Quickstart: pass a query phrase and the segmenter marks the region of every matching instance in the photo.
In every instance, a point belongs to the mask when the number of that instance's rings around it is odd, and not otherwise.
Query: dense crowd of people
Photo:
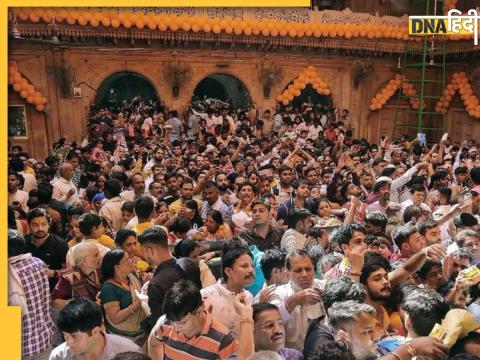
[[[355,360],[458,359],[480,359],[480,270],[474,265],[480,263],[480,159],[474,138],[455,144],[446,133],[439,142],[431,145],[405,135],[398,139],[383,137],[374,143],[356,137],[349,111],[310,104],[260,111],[253,106],[249,111],[197,103],[182,114],[136,98],[117,108],[93,109],[87,124],[88,135],[81,144],[59,139],[45,159],[34,159],[19,146],[10,146],[8,180],[8,224],[9,304],[22,307],[22,357],[26,359],[220,359]]]

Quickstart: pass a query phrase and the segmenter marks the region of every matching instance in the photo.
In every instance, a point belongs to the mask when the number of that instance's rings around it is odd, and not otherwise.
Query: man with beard
[[[29,212],[27,216],[27,221],[31,231],[31,233],[25,237],[26,245],[26,250],[36,257],[44,261],[48,267],[48,273],[50,290],[53,290],[58,280],[58,270],[65,268],[66,256],[69,249],[66,241],[63,239],[49,232],[50,226],[50,218],[47,211],[42,208],[38,208]]]
[[[28,210],[27,202],[29,198],[28,193],[24,191],[19,189],[20,179],[20,175],[13,171],[9,171],[8,176],[8,206],[18,207],[22,209],[23,211],[27,212]]]
[[[278,286],[275,290],[275,295],[271,303],[278,306],[283,321],[285,325],[286,335],[286,346],[302,351],[304,346],[304,342],[309,324],[309,321],[325,315],[320,287],[320,281],[314,278],[315,267],[312,259],[308,252],[304,250],[293,250],[287,255],[286,262],[285,261],[290,280],[286,285]]]
[[[309,241],[306,236],[312,226],[312,214],[308,210],[301,208],[294,208],[291,212],[288,217],[288,228],[283,235],[280,244],[282,249],[289,251],[297,249],[302,249],[307,246]]]
[[[436,222],[432,220],[426,220],[428,221],[423,221],[416,224],[416,226],[419,232],[424,238],[427,245],[430,245],[441,242],[441,234],[440,225]]]
[[[254,337],[255,351],[273,351],[279,354],[282,359],[287,360],[302,360],[303,356],[298,350],[290,348],[285,348],[285,329],[280,312],[276,305],[265,303],[253,305],[254,333]]]
[[[361,176],[360,177],[360,185],[361,197],[362,201],[365,201],[373,189],[374,179],[371,173],[367,172],[362,172]]]
[[[374,334],[375,338],[377,339],[383,336],[388,330],[390,326],[390,319],[385,307],[387,300],[389,300],[391,295],[391,287],[388,275],[391,270],[390,264],[380,254],[372,253],[367,253],[365,256],[364,264],[362,268],[360,279],[360,283],[364,285],[367,291],[367,297],[365,302],[375,309]]]
[[[187,167],[187,173],[189,177],[193,179],[197,178],[198,172],[198,168],[196,160],[192,158],[186,161],[188,162],[186,163]]]
[[[366,210],[367,214],[376,211],[378,211],[388,216],[395,216],[399,209],[401,205],[390,202],[391,188],[391,181],[386,179],[382,177],[383,180],[377,180],[374,186],[374,193],[378,199],[377,201],[369,205]]]
[[[164,202],[168,205],[170,205],[176,201],[180,199],[178,192],[179,188],[178,183],[180,178],[174,173],[170,173],[165,176],[166,185],[167,191],[161,195],[158,200]],[[190,194],[190,186],[186,186],[189,188],[186,191],[186,195],[190,197],[185,200],[190,200],[193,195],[193,185]]]
[[[193,180],[186,178],[182,178],[180,186],[180,197],[169,205],[169,211],[174,215],[178,214],[179,211],[184,207],[186,202],[190,200],[195,200],[200,209],[201,202],[198,198],[194,198],[193,195],[194,188],[193,184]],[[167,186],[168,188],[168,181]],[[166,191],[169,192],[169,190]]]
[[[270,223],[271,218],[270,215],[270,201],[262,199],[257,199],[252,202],[251,208],[254,225],[252,229],[247,229],[240,234],[240,237],[246,240],[250,244],[256,245],[260,251],[265,251],[279,246],[284,232],[281,228],[273,227]]]
[[[367,304],[363,304],[352,300],[335,303],[331,308],[329,312],[329,324],[337,341],[343,341],[350,344],[353,354],[356,360],[365,360],[376,357],[377,353],[377,338],[374,332],[376,324],[376,312],[374,308]]]
[[[161,165],[164,158],[165,153],[162,147],[161,148],[160,146],[156,148],[154,152],[154,156],[145,166],[143,170],[145,171],[149,170],[155,165]]]
[[[215,176],[215,181],[218,187],[222,201],[229,206],[232,205],[238,201],[237,197],[236,197],[234,192],[232,192],[229,188],[230,183],[226,175],[222,173],[220,173]]]
[[[292,182],[295,176],[292,168],[286,165],[282,165],[279,170],[279,185],[271,189],[275,196],[279,196],[282,201],[287,201],[292,195],[293,188],[292,187]]]

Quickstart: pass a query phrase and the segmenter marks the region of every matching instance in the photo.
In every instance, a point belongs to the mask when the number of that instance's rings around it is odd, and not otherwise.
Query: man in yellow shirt
[[[200,208],[202,204],[201,200],[193,197],[193,190],[194,188],[192,179],[185,178],[180,185],[180,198],[169,205],[169,209],[170,213],[175,216],[179,212],[181,208],[185,206],[186,201],[191,200],[195,200]]]

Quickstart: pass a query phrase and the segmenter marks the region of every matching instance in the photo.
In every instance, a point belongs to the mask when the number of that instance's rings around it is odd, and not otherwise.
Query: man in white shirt
[[[431,209],[428,205],[424,203],[426,196],[426,191],[422,184],[414,184],[409,191],[411,195],[410,199],[403,202],[401,204],[400,216],[403,217],[403,214],[406,208],[412,205],[418,206],[423,210],[431,214]]]
[[[30,190],[38,188],[37,187],[37,182],[35,177],[33,174],[27,173],[23,170],[25,170],[25,161],[21,157],[15,156],[10,160],[9,164],[11,169],[16,172],[20,175],[22,175],[24,179],[23,190],[24,191],[28,193]]]
[[[8,206],[20,207],[23,211],[28,212],[27,202],[29,198],[28,193],[24,191],[18,189],[20,181],[18,173],[9,170],[8,179]]]
[[[127,190],[121,193],[120,196],[124,201],[129,201],[133,202],[140,196],[145,194],[145,180],[142,174],[140,173],[135,173],[130,177],[131,189],[132,190]]]
[[[211,313],[213,317],[221,322],[226,326],[238,337],[240,328],[240,318],[234,306],[234,299],[240,295],[243,296],[246,304],[253,304],[253,295],[244,288],[252,284],[255,278],[255,269],[253,265],[253,256],[246,244],[233,240],[227,245],[225,245],[222,251],[222,278],[215,284],[207,287],[201,290],[202,297],[207,308],[211,307]]]
[[[321,131],[323,131],[323,129],[318,118],[315,118],[312,125],[311,126],[310,124],[308,137],[314,140],[315,140],[318,138],[320,130]]]
[[[157,165],[159,166],[162,164],[164,157],[165,154],[163,148],[159,146],[154,151],[154,157],[145,164],[144,171],[146,171],[151,170],[153,166]]]
[[[303,208],[296,208],[288,215],[287,221],[289,228],[284,234],[281,240],[281,248],[289,251],[297,249],[303,249],[307,244],[307,240],[306,235],[310,229],[312,225],[311,213],[307,210]]]
[[[320,281],[314,278],[314,262],[306,250],[294,250],[287,255],[286,264],[290,279],[289,283],[276,287],[274,298],[271,303],[278,306],[285,326],[285,346],[289,348],[294,348],[300,351],[303,350],[304,342],[309,324],[309,321],[317,318],[325,314],[320,287]]]
[[[427,162],[421,162],[408,169],[405,173],[391,181],[391,198],[390,200],[394,202],[398,202],[400,189],[408,182],[410,181],[415,174],[421,170],[426,170],[430,164]]]
[[[56,200],[64,203],[70,205],[74,205],[78,203],[79,199],[76,187],[71,180],[72,174],[73,176],[74,169],[71,163],[66,162],[59,165],[59,173],[60,177],[57,178],[52,181],[53,193],[52,198]]]

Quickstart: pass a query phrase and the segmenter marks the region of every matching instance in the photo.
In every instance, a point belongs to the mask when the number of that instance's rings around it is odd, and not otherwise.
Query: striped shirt
[[[210,314],[206,313],[206,319],[204,327],[202,331],[199,335],[189,339],[175,330],[171,322],[163,317],[159,320],[159,325],[156,330],[155,335],[157,339],[163,339],[164,349],[164,360],[187,360],[210,359],[227,359],[235,353],[238,349],[238,342],[229,329],[218,321],[212,318]]]
[[[24,289],[28,310],[28,314],[22,316],[22,357],[33,356],[47,350],[51,345],[51,339],[53,332],[55,326],[50,316],[50,293],[47,272],[47,267],[43,261],[29,254],[25,254],[16,257],[12,257],[8,260],[11,266],[17,274]]]

